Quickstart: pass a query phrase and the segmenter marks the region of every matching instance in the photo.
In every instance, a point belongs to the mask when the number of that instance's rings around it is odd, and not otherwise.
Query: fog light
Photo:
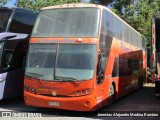
[[[85,105],[88,106],[90,106],[90,102],[88,101],[86,101]]]

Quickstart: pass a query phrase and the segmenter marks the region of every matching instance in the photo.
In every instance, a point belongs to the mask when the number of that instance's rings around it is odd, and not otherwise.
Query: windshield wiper
[[[43,75],[37,73],[27,72],[28,74],[26,74],[25,76],[33,78],[36,78],[37,80],[37,78],[42,80],[46,82],[48,81],[44,79],[43,76]],[[36,75],[37,76],[32,76],[28,75],[29,74]]]
[[[67,77],[59,76],[55,76],[55,79],[58,80],[67,81],[71,81],[76,82],[74,81],[82,82],[76,78],[72,77]]]

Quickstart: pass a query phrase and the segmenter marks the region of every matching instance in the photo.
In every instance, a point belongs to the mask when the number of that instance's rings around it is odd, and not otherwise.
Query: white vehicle
[[[22,95],[23,95],[23,88],[24,70],[25,62],[28,45],[30,33],[31,33],[32,29],[36,16],[36,14],[32,11],[20,8],[9,8],[3,7],[5,8],[0,8],[0,100],[3,99],[15,96]]]

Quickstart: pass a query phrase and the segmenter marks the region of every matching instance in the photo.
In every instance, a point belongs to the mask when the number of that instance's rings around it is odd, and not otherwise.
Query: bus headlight
[[[88,89],[85,89],[73,92],[73,96],[78,96],[91,94],[92,90],[90,88],[86,88]]]
[[[91,93],[91,89],[89,87],[87,90],[88,94],[90,94]]]
[[[24,89],[29,92],[31,92],[35,94],[38,92],[37,90],[26,85],[24,85]]]
[[[82,94],[86,94],[86,90],[82,90]]]

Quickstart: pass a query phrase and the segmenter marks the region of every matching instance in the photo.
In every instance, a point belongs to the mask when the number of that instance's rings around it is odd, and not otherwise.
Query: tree
[[[8,0],[1,0],[0,3],[0,7],[4,6],[7,1]]]
[[[68,3],[74,3],[81,2],[81,0],[19,0],[18,4],[18,8],[19,7],[25,8],[33,10],[37,12],[42,8],[47,6],[51,6],[56,5]]]
[[[151,37],[150,39],[151,31],[151,20],[154,14],[158,13],[159,11],[159,7],[157,3],[157,0],[151,0],[153,1],[148,0],[144,1],[145,0],[138,0],[131,5],[126,7],[125,14],[121,17],[124,19],[134,28],[138,31],[146,38],[147,46],[148,47],[150,47],[150,41]]]
[[[111,10],[117,14],[117,15],[122,16],[124,14],[125,8],[129,5],[133,4],[134,2],[134,0],[93,0],[89,1],[92,3],[96,3],[106,6],[108,6],[113,9]]]
[[[149,47],[150,31],[151,19],[153,15],[154,14],[159,12],[160,10],[160,1],[158,0],[96,0],[99,4],[106,5],[104,6],[109,6],[113,12],[114,12],[118,15],[133,27],[143,35],[146,37],[148,45]],[[95,1],[95,0],[91,0],[91,2]]]

